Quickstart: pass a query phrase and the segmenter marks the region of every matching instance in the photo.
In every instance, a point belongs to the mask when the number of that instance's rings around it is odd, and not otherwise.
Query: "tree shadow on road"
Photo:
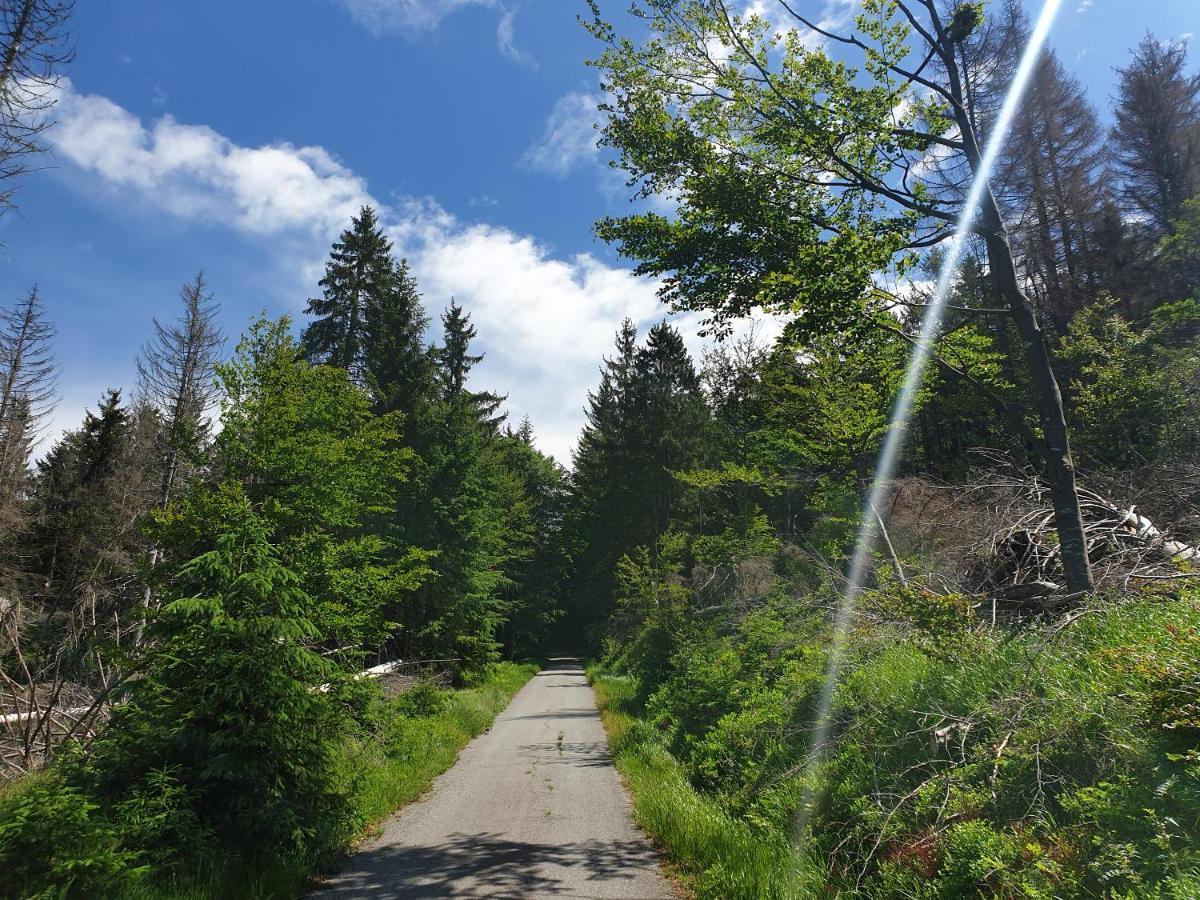
[[[627,882],[655,871],[657,862],[654,851],[642,841],[591,841],[552,845],[512,841],[495,834],[452,834],[449,839],[436,845],[408,847],[387,846],[364,850],[353,857],[346,872],[333,877],[316,898],[374,898],[380,900],[450,897],[630,897]]]
[[[593,767],[606,768],[613,766],[613,762],[606,743],[602,741],[564,741],[526,744],[518,748],[524,757],[533,763],[589,768]]]

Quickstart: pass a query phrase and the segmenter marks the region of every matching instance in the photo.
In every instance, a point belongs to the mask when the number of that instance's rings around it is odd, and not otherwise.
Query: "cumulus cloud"
[[[289,229],[305,229],[324,235],[343,222],[369,199],[365,184],[320,147],[298,147],[285,143],[252,148],[240,147],[207,126],[184,125],[165,115],[148,128],[133,114],[104,97],[76,93],[65,80],[50,139],[58,157],[98,176],[108,186],[135,190],[144,198],[176,216],[221,222],[255,234],[270,234]]]
[[[595,385],[601,357],[610,351],[616,328],[625,316],[644,326],[666,315],[656,296],[656,284],[586,253],[563,257],[533,237],[502,227],[462,221],[430,198],[401,198],[384,204],[372,196],[365,183],[324,149],[281,143],[255,147],[240,146],[207,126],[182,124],[167,115],[149,124],[105,97],[77,93],[67,81],[50,136],[57,157],[88,176],[91,190],[118,191],[182,220],[215,223],[296,254],[289,262],[314,285],[330,241],[364,204],[374,204],[398,252],[409,258],[433,316],[453,295],[473,315],[487,359],[478,370],[481,385],[509,395],[508,409],[516,420],[528,413],[539,434],[539,445],[566,464],[580,428],[587,391]],[[698,321],[688,317],[678,321],[693,348],[699,350]]]
[[[450,13],[468,6],[495,6],[493,0],[340,0],[355,20],[376,34],[419,31],[434,28]]]
[[[578,166],[593,161],[599,156],[597,125],[600,114],[596,106],[604,100],[601,94],[572,91],[560,98],[548,117],[541,137],[525,151],[522,161],[525,168],[562,178]]]

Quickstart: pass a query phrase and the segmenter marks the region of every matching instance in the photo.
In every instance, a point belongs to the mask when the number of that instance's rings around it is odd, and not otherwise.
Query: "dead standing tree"
[[[28,159],[43,151],[42,134],[51,124],[49,113],[58,100],[60,90],[60,68],[71,61],[74,55],[66,28],[74,7],[74,0],[0,0],[0,212],[12,207],[16,178],[28,170]]]
[[[209,424],[206,417],[217,399],[213,371],[225,338],[215,322],[220,308],[207,291],[202,272],[179,290],[183,311],[176,323],[165,326],[154,320],[155,338],[143,347],[138,363],[140,397],[155,409],[161,420],[161,479],[156,503],[161,509],[169,505],[180,480],[197,463],[209,435]]]
[[[166,510],[180,485],[193,472],[200,461],[209,438],[210,426],[207,416],[217,399],[214,370],[225,338],[216,323],[219,306],[207,291],[202,272],[180,290],[183,312],[176,322],[165,326],[154,320],[155,337],[143,347],[138,363],[140,400],[156,412],[160,423],[158,457],[159,481],[155,507]],[[159,561],[162,552],[157,546],[150,550],[150,562],[152,569]],[[148,609],[152,602],[151,588],[148,583],[144,590],[144,604]]]
[[[607,48],[595,65],[602,70],[609,98],[602,142],[619,152],[619,164],[643,195],[667,193],[677,204],[672,218],[654,212],[600,221],[597,233],[640,261],[638,273],[664,278],[661,295],[677,309],[707,312],[716,329],[756,308],[792,316],[796,335],[836,332],[853,338],[856,331],[894,321],[878,311],[897,299],[876,287],[879,272],[908,270],[918,254],[949,239],[963,214],[961,192],[941,192],[925,180],[940,159],[960,158],[972,178],[981,178],[981,135],[973,117],[958,51],[982,21],[981,3],[946,4],[935,0],[864,0],[860,17],[844,26],[809,19],[785,0],[760,5],[771,17],[737,15],[725,0],[642,0],[634,5],[654,36],[641,45],[618,35],[593,1],[589,29]],[[974,219],[974,233],[986,246],[990,279],[1021,340],[1015,354],[1029,373],[1030,409],[996,403],[1037,459],[1050,489],[1068,591],[1089,592],[1093,585],[1063,403],[1044,334],[1019,276],[1000,207],[989,188]],[[844,61],[857,55],[861,68]]]

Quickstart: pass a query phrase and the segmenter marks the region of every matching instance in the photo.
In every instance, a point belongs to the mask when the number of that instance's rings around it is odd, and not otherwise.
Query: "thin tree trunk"
[[[991,275],[1013,318],[1030,371],[1034,401],[1043,435],[1040,450],[1051,495],[1067,589],[1072,593],[1093,591],[1093,583],[1062,398],[1044,336],[1031,303],[1021,288],[1006,230],[997,202],[988,184],[983,192],[980,223],[988,251]],[[954,104],[954,113],[973,178],[987,177],[981,170],[981,151],[964,102],[960,74],[951,48],[942,48]],[[939,23],[939,36],[948,41]]]
[[[1040,448],[1051,493],[1068,592],[1092,591],[1093,584],[1062,398],[1044,336],[1039,326],[1031,304],[1020,289],[1012,256],[996,204],[989,190],[982,204],[983,217],[992,275],[1008,305],[1020,336],[1030,371],[1035,402],[1044,440]]]
[[[24,0],[21,7],[21,12],[16,25],[10,37],[9,45],[4,55],[3,62],[0,66],[0,92],[7,92],[15,70],[17,61],[24,47],[26,30],[28,30],[29,22],[36,5],[36,0]]]

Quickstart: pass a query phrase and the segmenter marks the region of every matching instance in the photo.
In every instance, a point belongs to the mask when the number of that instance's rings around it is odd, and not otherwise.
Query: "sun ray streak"
[[[845,655],[850,621],[869,569],[879,526],[871,510],[884,508],[904,445],[914,405],[958,270],[990,177],[1063,0],[1046,0],[981,158],[979,166],[939,274],[933,301],[928,306],[907,368],[905,380],[893,408],[891,423],[877,465],[864,511],[844,591],[835,617],[834,631],[805,770],[805,781],[809,792],[801,804],[795,832],[797,842],[802,849],[808,837],[812,808],[817,798],[812,792],[826,755],[831,728],[834,698]]]

